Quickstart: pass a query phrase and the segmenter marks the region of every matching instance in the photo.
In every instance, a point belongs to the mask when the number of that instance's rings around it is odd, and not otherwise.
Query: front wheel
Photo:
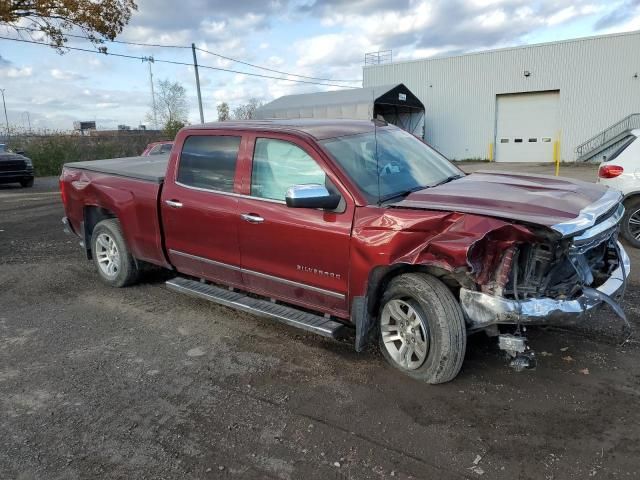
[[[622,221],[621,232],[623,237],[628,241],[630,245],[636,248],[640,248],[640,197],[634,197],[627,200],[624,205],[625,207],[625,214]]]
[[[398,276],[391,281],[383,296],[378,322],[380,331],[379,344],[384,357],[394,367],[413,377],[431,384],[446,383],[456,377],[462,365],[466,349],[466,329],[463,314],[458,302],[450,290],[440,281],[434,277],[423,273],[411,273]]]
[[[34,183],[34,178],[30,178],[28,179],[24,179],[20,181],[20,184],[22,188],[29,188],[33,187]]]
[[[109,285],[115,287],[123,287],[135,283],[139,275],[139,270],[134,259],[129,250],[123,236],[118,219],[107,219],[98,223],[93,230],[91,243],[93,259],[96,265],[100,278]]]

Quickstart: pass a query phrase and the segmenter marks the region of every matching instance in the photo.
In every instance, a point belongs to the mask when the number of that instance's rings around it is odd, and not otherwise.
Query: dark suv
[[[34,182],[34,171],[32,161],[20,153],[16,153],[7,148],[6,144],[0,144],[0,184],[13,183],[19,183],[24,188],[32,187]]]

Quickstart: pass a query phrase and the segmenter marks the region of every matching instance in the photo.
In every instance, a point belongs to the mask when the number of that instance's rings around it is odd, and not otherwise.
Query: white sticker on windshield
[[[406,99],[407,97],[405,93],[399,93],[399,101],[406,101]]]

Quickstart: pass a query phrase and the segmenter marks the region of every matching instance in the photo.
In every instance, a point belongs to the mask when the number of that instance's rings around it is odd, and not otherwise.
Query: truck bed
[[[168,162],[169,158],[169,154],[159,154],[161,155],[130,157],[118,158],[112,159],[89,161],[65,163],[64,167],[69,168],[85,170],[114,175],[138,179],[158,183],[162,183],[165,177]]]

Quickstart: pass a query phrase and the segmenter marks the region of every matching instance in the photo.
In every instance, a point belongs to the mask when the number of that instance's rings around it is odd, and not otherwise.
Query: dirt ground
[[[374,347],[358,355],[349,343],[331,341],[266,320],[170,292],[162,285],[167,276],[150,274],[140,286],[113,290],[100,283],[90,263],[84,260],[75,238],[64,235],[59,221],[63,214],[55,179],[37,179],[34,190],[0,187],[0,479],[174,479],[244,478],[303,479],[456,479],[460,478],[529,479],[640,478],[640,346],[637,333],[640,326],[640,252],[631,250],[633,275],[624,306],[636,333],[624,344],[619,321],[604,309],[578,330],[535,329],[530,332],[531,344],[539,356],[537,369],[517,374],[508,368],[492,341],[483,335],[471,337],[463,369],[455,382],[433,387],[409,379],[386,365]],[[587,179],[594,173],[578,169]]]

